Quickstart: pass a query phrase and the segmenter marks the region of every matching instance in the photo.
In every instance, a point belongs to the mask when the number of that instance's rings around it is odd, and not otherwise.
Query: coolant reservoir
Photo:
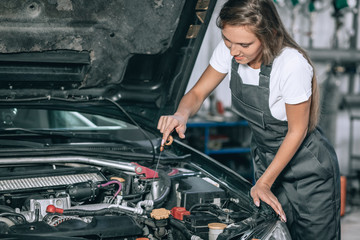
[[[227,226],[226,224],[220,223],[210,223],[208,224],[209,232],[209,240],[216,240],[219,234],[223,232],[223,231]]]

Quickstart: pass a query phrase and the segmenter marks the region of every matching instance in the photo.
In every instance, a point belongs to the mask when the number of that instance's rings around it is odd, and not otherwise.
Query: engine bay
[[[102,164],[97,165],[89,164],[70,163],[65,164],[45,159],[38,161],[30,160],[31,164],[15,164],[0,168],[0,234],[9,234],[43,236],[75,236],[87,239],[135,239],[143,236],[149,239],[208,239],[209,233],[209,224],[217,223],[226,226],[243,220],[250,217],[252,211],[243,206],[241,200],[231,195],[228,190],[212,179],[193,169],[177,166],[159,165],[147,167],[134,162],[130,163],[91,159]],[[27,159],[21,161],[25,163]]]

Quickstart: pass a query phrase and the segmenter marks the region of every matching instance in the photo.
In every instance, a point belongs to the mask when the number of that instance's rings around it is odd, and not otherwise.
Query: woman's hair
[[[249,27],[260,41],[262,45],[262,64],[270,64],[280,53],[284,47],[290,47],[298,50],[307,60],[312,67],[314,72],[312,80],[312,91],[310,112],[309,125],[308,127],[309,131],[314,130],[318,122],[319,116],[319,94],[316,77],[314,66],[306,52],[297,44],[284,27],[276,8],[272,0],[228,0],[223,6],[217,20],[217,25],[221,30],[227,25],[236,26],[245,26]]]

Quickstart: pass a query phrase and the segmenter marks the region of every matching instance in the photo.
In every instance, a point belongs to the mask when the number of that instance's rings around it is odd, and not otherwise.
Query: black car
[[[43,0],[2,0],[0,6],[0,239],[7,239],[257,239],[291,239],[287,229],[269,206],[263,203],[259,209],[253,203],[249,193],[252,184],[235,172],[177,139],[160,151],[161,136],[156,127],[159,116],[173,112],[184,93],[204,35],[216,2],[212,0]]]

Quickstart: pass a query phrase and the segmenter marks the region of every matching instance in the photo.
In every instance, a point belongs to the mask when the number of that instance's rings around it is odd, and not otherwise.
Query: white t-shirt
[[[269,104],[270,110],[272,114],[276,119],[284,121],[287,120],[285,106],[285,104],[297,104],[308,100],[312,93],[311,81],[312,83],[313,70],[311,66],[303,56],[296,49],[288,48],[284,48],[280,55],[274,59],[271,73],[269,91],[270,89]],[[221,73],[225,73],[231,73],[231,67],[232,57],[223,40],[216,47],[210,60],[210,65],[216,70]],[[259,77],[260,69],[254,69],[245,64],[240,64],[238,71],[244,83],[251,85],[259,85]],[[232,76],[229,74],[229,78]]]

